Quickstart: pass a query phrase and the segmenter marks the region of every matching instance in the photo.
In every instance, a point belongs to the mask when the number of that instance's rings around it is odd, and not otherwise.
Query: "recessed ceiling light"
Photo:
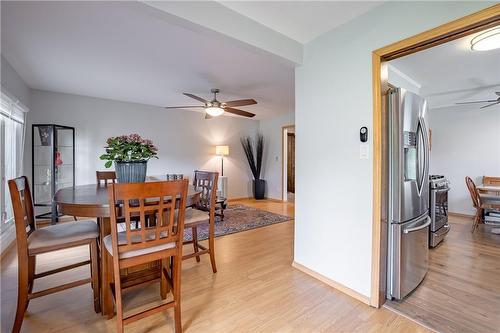
[[[497,27],[490,30],[484,32],[478,35],[471,40],[471,49],[475,51],[485,51],[500,48],[500,27]]]

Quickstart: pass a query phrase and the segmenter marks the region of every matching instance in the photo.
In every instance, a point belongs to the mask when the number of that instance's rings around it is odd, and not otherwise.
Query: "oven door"
[[[431,209],[431,222],[430,229],[433,233],[437,231],[447,224],[448,220],[448,196],[449,188],[445,188],[441,189],[435,189],[431,190],[431,201],[430,205]]]

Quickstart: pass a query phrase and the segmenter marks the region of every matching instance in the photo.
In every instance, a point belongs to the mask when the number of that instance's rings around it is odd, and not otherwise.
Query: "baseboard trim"
[[[347,295],[367,305],[371,306],[369,297],[363,295],[358,292],[351,289],[347,287],[342,284],[328,278],[323,275],[312,270],[308,268],[303,265],[293,261],[292,266],[298,270],[314,278]]]
[[[237,198],[232,198],[228,199],[228,202],[238,201],[247,200],[254,200],[259,201],[266,200],[268,201],[282,203],[286,201],[284,201],[279,199],[271,198],[265,198],[261,200],[257,200],[252,197],[239,197]]]
[[[474,218],[474,215],[464,214],[462,213],[448,212],[448,215],[458,217],[470,218]]]
[[[286,204],[286,201],[278,199],[272,198],[266,198],[264,199],[272,202],[283,203],[285,202]]]

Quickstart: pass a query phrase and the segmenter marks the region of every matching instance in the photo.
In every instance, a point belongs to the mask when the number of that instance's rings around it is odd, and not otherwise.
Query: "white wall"
[[[291,125],[295,124],[295,113],[289,113],[287,114],[260,121],[260,130],[266,140],[264,156],[262,178],[267,181],[266,192],[266,197],[269,198],[281,200],[282,198],[282,145],[282,126]]]
[[[199,169],[220,171],[220,157],[215,156],[215,144],[226,144],[230,146],[230,155],[224,159],[224,173],[228,178],[228,193],[230,198],[252,196],[251,185],[251,173],[247,165],[240,142],[240,136],[246,134],[254,135],[258,130],[259,121],[233,117],[223,117],[206,121],[202,113],[189,111],[167,110],[158,107],[59,93],[34,90],[32,96],[32,109],[28,116],[27,143],[25,153],[25,173],[31,177],[31,125],[35,123],[52,123],[76,127],[76,184],[95,184],[95,170],[105,170],[103,161],[98,160],[104,150],[106,138],[123,134],[137,133],[154,141],[159,150],[159,160],[153,159],[148,163],[148,175],[157,175],[171,173],[183,173],[191,178],[193,171]]]
[[[2,54],[1,57],[0,69],[1,75],[1,84],[2,88],[6,90],[9,94],[16,98],[23,104],[29,108],[30,106],[31,93],[31,89],[27,86],[23,80],[4,57]]]
[[[359,128],[366,125],[369,130],[369,143],[372,143],[372,94],[371,51],[492,5],[485,2],[389,2],[338,28],[323,35],[305,46],[303,65],[296,69],[296,100],[295,107],[296,129],[300,136],[296,141],[296,210],[294,260],[311,269],[366,296],[370,296],[371,272],[373,163],[371,153],[369,159],[359,159]]]
[[[392,84],[393,86],[403,88],[416,94],[420,94],[421,84],[416,81],[405,73],[388,63],[388,83]]]
[[[432,145],[430,167],[431,174],[443,174],[451,181],[451,189],[449,193],[449,212],[474,215],[475,211],[472,206],[471,199],[464,180],[466,176],[471,177],[477,185],[482,183],[482,176],[500,176],[500,105],[480,110],[478,105],[431,109],[429,113],[429,124],[432,131]]]

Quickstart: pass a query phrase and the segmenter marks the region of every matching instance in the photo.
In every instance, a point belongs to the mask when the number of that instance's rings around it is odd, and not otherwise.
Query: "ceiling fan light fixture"
[[[205,109],[206,113],[213,117],[216,117],[221,115],[225,112],[224,111],[222,108],[218,107],[214,107],[210,106],[212,107],[208,107]]]
[[[500,26],[495,28],[491,29],[480,34],[475,37],[471,40],[471,49],[475,51],[486,51],[495,49],[500,48]]]

